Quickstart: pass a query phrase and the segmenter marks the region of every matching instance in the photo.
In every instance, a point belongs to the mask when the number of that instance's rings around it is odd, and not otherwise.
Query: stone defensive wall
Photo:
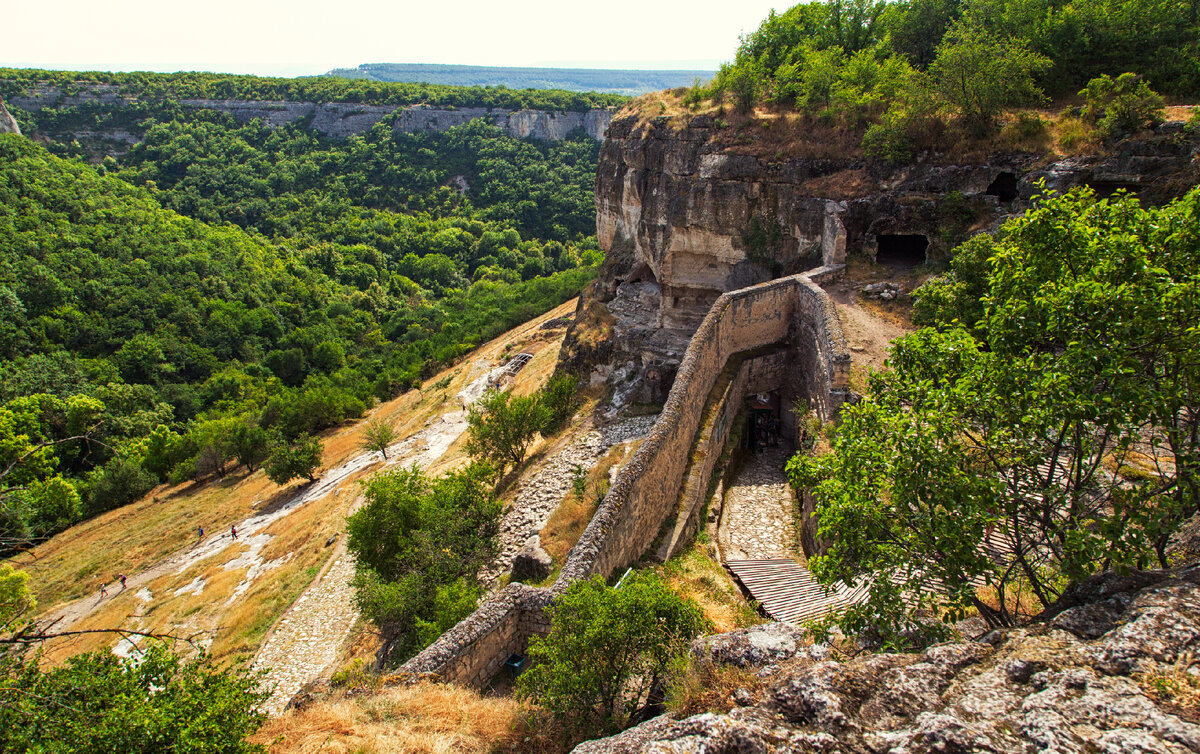
[[[530,635],[545,635],[550,628],[544,609],[574,581],[598,575],[607,580],[640,559],[679,509],[681,488],[710,394],[729,362],[771,345],[788,346],[789,358],[785,369],[776,358],[769,381],[740,376],[742,390],[778,385],[783,372],[796,393],[806,398],[813,411],[826,420],[836,414],[846,394],[851,357],[832,301],[817,283],[840,273],[840,267],[824,267],[803,274],[782,278],[723,294],[718,298],[690,342],[660,417],[631,460],[623,467],[576,545],[571,550],[556,582],[547,589],[511,583],[401,668],[402,675],[430,676],[449,682],[478,687],[493,678],[511,654],[524,653]],[[725,393],[724,402],[739,402],[744,394]]]

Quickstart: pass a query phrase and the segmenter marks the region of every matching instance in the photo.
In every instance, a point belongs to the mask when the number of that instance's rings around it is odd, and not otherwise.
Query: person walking
[[[100,590],[100,600],[107,596],[107,585],[102,583]]]
[[[125,590],[126,586],[126,575],[122,573],[118,573],[117,578],[121,585],[121,591]]]
[[[202,540],[204,536],[204,530],[202,525],[198,525],[198,537],[201,541]]]
[[[235,524],[231,524],[231,536],[233,540],[237,540],[237,531],[236,526]]]

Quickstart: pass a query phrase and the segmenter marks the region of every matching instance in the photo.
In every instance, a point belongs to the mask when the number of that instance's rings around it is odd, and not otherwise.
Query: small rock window
[[[1017,178],[1015,174],[1011,172],[1004,171],[999,173],[985,191],[985,195],[996,196],[999,202],[1006,203],[1010,203],[1019,197]]]
[[[882,234],[877,237],[877,249],[876,260],[879,264],[896,268],[912,268],[924,263],[928,246],[928,238],[921,234]]]

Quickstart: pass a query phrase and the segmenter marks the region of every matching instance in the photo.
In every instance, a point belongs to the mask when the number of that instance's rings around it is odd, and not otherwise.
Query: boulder
[[[542,581],[550,575],[553,569],[553,562],[551,557],[541,545],[539,535],[532,535],[513,558],[511,572],[511,580],[529,583],[534,583]]]
[[[933,754],[937,752],[1159,752],[1171,754],[1200,751],[1200,725],[1195,714],[1158,694],[1148,695],[1146,679],[1184,671],[1200,644],[1200,566],[1181,569],[1095,577],[1070,590],[1042,618],[1025,627],[992,631],[980,641],[938,645],[918,654],[875,654],[842,662],[788,663],[766,677],[758,703],[737,695],[744,705],[725,713],[706,713],[677,720],[664,715],[612,738],[589,742],[576,749],[582,752],[785,752]],[[745,665],[798,654],[790,627],[774,624],[703,639],[693,644],[693,654]]]

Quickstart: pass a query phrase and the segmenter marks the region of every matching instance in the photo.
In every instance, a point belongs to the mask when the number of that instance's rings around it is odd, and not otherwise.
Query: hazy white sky
[[[6,2],[4,39],[0,46],[0,66],[108,70],[198,70],[276,75],[305,75],[370,62],[449,63],[479,65],[709,69],[733,56],[739,34],[754,30],[772,7],[789,8],[791,3],[754,0],[715,3],[704,0],[609,0],[584,4],[567,0],[419,0],[332,2],[261,0],[107,0],[59,0],[53,3]]]

